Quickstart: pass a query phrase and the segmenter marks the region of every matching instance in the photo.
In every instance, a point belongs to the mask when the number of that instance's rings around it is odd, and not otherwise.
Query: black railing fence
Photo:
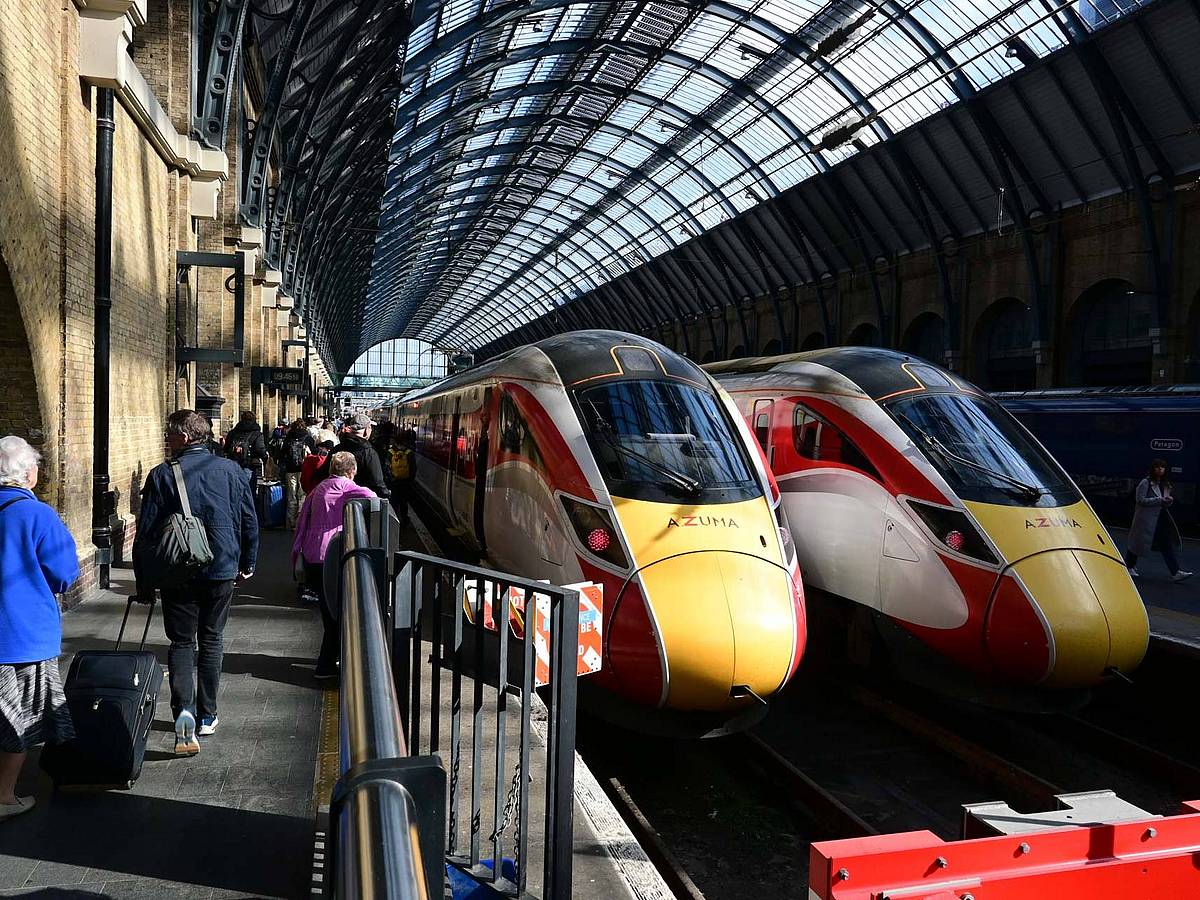
[[[450,778],[448,805],[447,859],[509,897],[526,893],[530,871],[530,803],[544,802],[542,898],[568,898],[572,892],[573,808],[579,594],[573,590],[413,552],[402,552],[394,591],[393,674],[409,745],[419,749],[424,741],[431,755],[445,751]],[[530,799],[533,776],[541,761],[533,759],[533,719],[542,705],[535,692],[535,670],[539,650],[548,671],[544,779],[539,779],[545,797]],[[549,611],[549,640],[539,649],[535,607],[539,600]],[[506,833],[514,825],[511,867],[505,867]],[[443,691],[449,690],[448,734],[444,734]],[[510,588],[520,591],[524,609],[510,607]],[[464,842],[459,824],[468,805],[467,834]],[[484,804],[490,796],[490,828],[485,828]],[[510,729],[515,723],[518,740],[511,748]],[[519,622],[520,635],[513,633],[509,620]],[[464,784],[465,763],[469,764],[469,784]]]
[[[543,859],[539,896],[552,900],[571,897],[572,878],[574,761],[579,597],[576,591],[413,552],[395,552],[400,525],[384,500],[354,500],[346,505],[341,543],[330,548],[330,557],[338,567],[342,642],[340,702],[340,775],[330,805],[333,890],[338,898],[436,898],[442,895],[447,862],[509,897],[528,895],[532,862],[539,845]],[[534,752],[534,731],[543,716],[547,723],[545,756]],[[530,833],[531,804],[544,803],[544,830]],[[535,627],[538,602],[549,621],[548,633]],[[510,588],[522,593],[523,609],[509,605]],[[538,680],[545,680],[546,707],[535,692]],[[536,677],[540,655],[544,675]]]

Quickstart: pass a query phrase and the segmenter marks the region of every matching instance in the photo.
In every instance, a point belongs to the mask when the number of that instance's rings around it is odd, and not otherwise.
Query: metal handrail
[[[344,780],[350,772],[372,762],[408,755],[391,670],[389,647],[382,620],[379,590],[369,553],[371,549],[363,503],[352,500],[344,507],[341,621],[340,772]],[[422,864],[416,813],[411,795],[396,781],[369,780],[347,793],[338,813],[335,882],[335,895],[340,898],[399,898],[406,900],[427,900],[429,893]]]

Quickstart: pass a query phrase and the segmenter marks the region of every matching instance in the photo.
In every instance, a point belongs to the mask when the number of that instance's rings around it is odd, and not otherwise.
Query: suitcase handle
[[[120,649],[130,612],[135,602],[134,596],[132,596],[128,599],[126,608],[117,640],[114,646],[114,650]],[[157,599],[157,594],[155,594],[153,599],[149,605],[149,610],[139,649],[139,651],[144,650]]]

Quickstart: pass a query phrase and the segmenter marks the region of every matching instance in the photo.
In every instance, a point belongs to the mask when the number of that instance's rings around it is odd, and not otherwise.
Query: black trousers
[[[217,715],[217,697],[223,658],[223,633],[231,604],[235,581],[231,580],[218,581],[192,580],[181,588],[162,589],[164,628],[171,643],[168,656],[172,711],[176,718],[186,709],[199,719]]]
[[[330,674],[336,671],[336,667],[340,654],[340,632],[339,621],[333,614],[327,600],[324,584],[324,568],[322,564],[311,564],[306,562],[304,567],[306,585],[317,595],[324,629],[321,645],[315,669],[318,674]]]

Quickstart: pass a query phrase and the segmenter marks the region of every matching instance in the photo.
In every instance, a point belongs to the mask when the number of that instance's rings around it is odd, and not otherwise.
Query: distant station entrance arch
[[[439,347],[427,342],[413,339],[394,339],[375,345],[362,354],[340,380],[339,387],[343,390],[383,392],[404,392],[428,385],[449,375],[455,363],[462,364],[457,351]]]

